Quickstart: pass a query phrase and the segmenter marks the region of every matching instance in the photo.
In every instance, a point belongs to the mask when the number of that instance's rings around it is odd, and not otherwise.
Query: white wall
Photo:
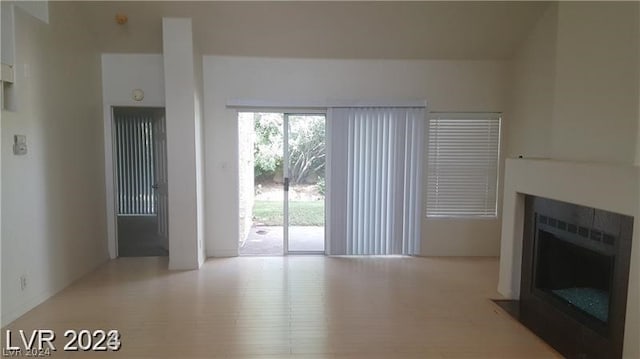
[[[296,104],[305,103],[321,103],[333,100],[385,99],[390,100],[413,99],[427,99],[431,111],[482,111],[499,112],[505,109],[507,101],[508,64],[495,61],[414,61],[392,60],[323,60],[204,56],[206,159],[206,203],[210,214],[207,218],[207,256],[228,256],[237,255],[239,217],[238,198],[238,130],[235,110],[226,108],[228,99],[252,99]],[[422,255],[498,255],[500,224],[498,220],[477,221],[459,220],[423,220]]]
[[[640,66],[638,34],[638,2],[591,2],[583,3],[563,2],[558,5],[557,46],[555,62],[555,100],[553,110],[553,121],[552,156],[556,158],[631,164],[635,161],[635,143],[638,123],[638,73]]]
[[[513,109],[512,116],[504,128],[506,147],[505,156],[510,157],[516,157],[520,155],[527,157],[550,157],[551,133],[555,88],[555,64],[557,21],[557,5],[552,3],[525,40],[517,50],[513,60],[513,86],[512,93]]]
[[[204,103],[203,57],[200,51],[200,46],[194,41],[194,51],[193,55],[195,84],[194,83],[195,131],[195,149],[196,171],[197,232],[198,266],[202,265],[206,259],[205,242],[205,226],[206,210],[204,194],[205,182],[205,172],[204,168],[205,164],[204,151]]]
[[[199,162],[198,151],[200,144],[198,133],[200,110],[198,103],[196,73],[197,67],[194,62],[194,50],[191,20],[184,18],[164,18],[163,23],[163,47],[166,113],[169,216],[169,268],[174,269],[197,269],[202,262],[201,225],[203,209],[198,201]]]
[[[115,198],[113,158],[112,106],[123,106],[164,107],[164,74],[163,59],[161,54],[102,54],[102,95],[105,142],[104,155],[106,167],[105,175],[107,214],[107,231],[109,254],[112,259],[116,257],[116,219],[115,209],[116,203]],[[133,101],[132,94],[133,89],[143,89],[145,98],[141,101]]]
[[[550,6],[518,50],[514,58],[513,111],[513,121],[509,122],[507,134],[508,156],[523,154],[530,157],[548,157],[558,159],[630,164],[636,160],[640,99],[639,85],[640,71],[640,5],[636,2],[561,2]]]
[[[24,1],[19,0],[17,1],[12,1],[15,5],[23,10],[27,13],[44,22],[45,23],[49,23],[49,0]]]
[[[0,35],[1,39],[0,44],[1,45],[0,52],[0,62],[3,64],[14,65],[15,40],[14,15],[14,7],[12,3],[7,1],[2,1],[0,4]]]
[[[638,121],[636,141],[636,151],[635,162],[636,166],[640,166],[640,91],[638,91]],[[640,20],[638,22],[638,31],[639,35],[636,40],[638,44],[637,46],[638,50],[638,57],[640,60]],[[640,71],[638,71],[638,87],[640,90]],[[638,6],[638,18],[640,19],[640,6]]]
[[[164,106],[165,101],[164,82],[164,75],[163,58],[161,54],[102,54],[102,79],[103,97],[104,103],[116,106]],[[141,88],[144,92],[144,100],[135,102],[132,98],[132,90]]]
[[[105,217],[103,143],[100,80],[100,57],[92,39],[84,30],[85,25],[76,12],[76,4],[55,2],[49,5],[50,21],[48,25],[15,8],[16,49],[15,53],[17,112],[2,112],[2,250],[2,325],[7,324],[107,260]],[[27,135],[28,155],[15,157],[11,151],[14,133]],[[27,279],[27,287],[21,292],[19,278],[23,274]]]
[[[15,39],[14,13],[16,6],[21,11],[34,17],[45,23],[49,23],[49,12],[48,1],[10,1],[6,0],[1,2],[0,6],[1,18],[1,44],[0,59],[3,64],[14,65]]]

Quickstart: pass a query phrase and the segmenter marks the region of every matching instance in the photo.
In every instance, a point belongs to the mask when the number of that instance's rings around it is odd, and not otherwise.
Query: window
[[[427,217],[497,217],[497,190],[501,119],[499,114],[477,113],[469,113],[461,114],[450,113],[446,114],[432,114],[429,124],[428,162],[427,185]]]

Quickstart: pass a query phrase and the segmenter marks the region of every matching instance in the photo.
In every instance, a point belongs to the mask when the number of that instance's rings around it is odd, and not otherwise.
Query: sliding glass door
[[[284,245],[285,253],[324,253],[325,249],[325,175],[326,151],[325,130],[326,116],[322,114],[284,114],[284,150],[283,163],[284,185]]]
[[[238,112],[239,154],[239,208],[240,212],[239,241],[239,255],[276,255],[300,253],[325,253],[325,169],[326,153],[325,126],[326,118],[325,114],[303,114],[268,112]]]

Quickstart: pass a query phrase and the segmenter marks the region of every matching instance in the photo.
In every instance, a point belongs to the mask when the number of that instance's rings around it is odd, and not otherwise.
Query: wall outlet
[[[26,289],[27,285],[27,280],[26,275],[22,275],[21,277],[20,275],[20,286],[22,291],[24,291]]]

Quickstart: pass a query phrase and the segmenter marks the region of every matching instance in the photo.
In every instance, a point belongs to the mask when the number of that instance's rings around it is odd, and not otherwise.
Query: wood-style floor
[[[172,272],[167,270],[167,258],[121,258],[108,263],[26,314],[5,329],[50,328],[57,332],[56,347],[65,341],[62,335],[65,329],[118,329],[122,336],[122,349],[115,353],[74,353],[56,352],[54,357],[187,358],[290,358],[549,358],[560,357],[552,349],[491,302],[489,298],[500,298],[496,291],[498,261],[492,258],[441,258],[288,256],[284,257],[244,257],[208,260],[199,271]]]

